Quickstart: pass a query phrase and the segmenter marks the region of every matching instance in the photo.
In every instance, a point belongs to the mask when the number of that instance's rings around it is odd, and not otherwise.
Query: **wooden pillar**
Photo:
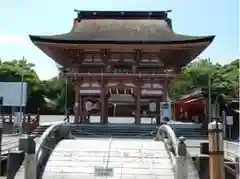
[[[141,124],[141,91],[140,87],[141,87],[140,83],[140,79],[137,79],[135,82],[135,87],[136,85],[135,92],[135,102],[136,106],[135,113],[135,124]],[[136,50],[135,53],[134,60],[135,58],[135,63],[132,70],[134,74],[135,73],[139,73],[139,65],[141,58],[141,52],[140,50]]]
[[[105,98],[106,94],[105,93],[105,89],[102,88],[100,96],[101,109],[100,116],[100,122],[101,124],[105,124],[106,120],[105,117],[106,119],[106,114],[105,116],[106,110],[106,103],[105,105],[106,101]]]
[[[100,123],[103,124],[107,124],[108,120],[106,116],[107,100],[106,101],[107,91],[109,89],[105,89],[105,82],[102,76],[101,81],[101,86],[100,101],[101,106],[100,117]]]
[[[222,124],[217,121],[212,121],[214,122],[209,123],[208,127],[209,133],[209,163],[210,179],[223,179],[225,178],[224,157],[224,149],[223,132],[223,128]]]
[[[167,79],[164,79],[164,88],[163,97],[163,101],[166,102],[167,101],[168,91],[168,83]]]
[[[158,98],[156,101],[155,99],[156,105],[156,123],[159,119],[160,121],[160,101]]]
[[[84,114],[84,109],[85,105],[84,107],[84,101],[83,96],[80,95],[79,98],[79,115],[78,124],[80,122],[81,124],[84,120],[84,117],[83,112]]]
[[[75,116],[74,123],[78,123],[79,115],[79,104],[80,106],[79,101],[80,93],[80,89],[78,84],[76,84],[75,87],[75,97],[74,104]]]
[[[135,102],[136,106],[135,113],[135,124],[141,124],[141,113],[140,109],[141,111],[141,105],[140,107],[141,101],[141,91],[139,82],[136,82],[138,83],[134,83],[136,84],[135,93]]]
[[[105,110],[103,123],[106,124],[108,123],[108,96],[105,92],[104,100],[105,106]]]

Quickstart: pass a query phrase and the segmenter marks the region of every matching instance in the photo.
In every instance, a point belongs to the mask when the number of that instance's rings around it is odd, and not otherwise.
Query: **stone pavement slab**
[[[49,159],[42,178],[47,179],[53,178],[55,179],[66,178],[77,179],[85,177],[85,179],[102,177],[107,178],[137,178],[149,178],[174,179],[173,167],[171,161],[163,143],[151,140],[131,139],[91,139],[83,139],[69,140],[63,140],[57,145]]]

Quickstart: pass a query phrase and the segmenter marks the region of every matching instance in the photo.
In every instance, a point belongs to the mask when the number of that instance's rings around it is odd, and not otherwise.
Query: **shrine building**
[[[100,116],[100,121],[103,125],[108,123],[108,116],[113,114],[116,106],[120,106],[129,103],[130,105],[123,110],[126,115],[135,117],[135,124],[141,124],[141,117],[158,117],[160,114],[160,102],[167,100],[169,85],[180,72],[182,68],[188,64],[207,48],[214,38],[214,36],[190,36],[174,33],[172,26],[172,21],[168,16],[169,11],[154,11],[150,12],[142,11],[80,11],[76,10],[77,16],[73,21],[73,26],[70,32],[64,34],[44,36],[30,35],[31,41],[46,54],[65,69],[64,75],[73,84],[75,92],[75,103],[74,107],[75,123],[82,122],[88,116],[95,115]]]

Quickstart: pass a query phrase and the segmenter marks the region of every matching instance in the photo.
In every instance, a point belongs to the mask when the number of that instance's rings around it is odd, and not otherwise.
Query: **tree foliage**
[[[170,94],[172,98],[177,99],[181,97],[183,95],[188,93],[194,89],[199,88],[204,88],[208,87],[209,78],[211,78],[212,83],[212,87],[216,89],[219,93],[223,93],[227,95],[234,96],[238,95],[239,83],[239,59],[237,59],[233,61],[229,64],[223,65],[218,64],[214,64],[209,60],[211,59],[201,59],[197,61],[192,63],[185,67],[182,72],[173,82],[171,87]]]
[[[0,61],[0,81],[7,82],[20,82],[23,78],[28,84],[28,100],[26,108],[27,112],[35,112],[37,108],[40,108],[43,113],[61,113],[64,111],[66,96],[66,81],[59,77],[55,77],[49,80],[41,81],[38,77],[34,69],[35,65],[27,62],[24,58],[20,60],[4,61],[5,62]],[[213,78],[212,79],[212,84],[215,89],[216,87],[218,91],[227,95],[234,96],[238,95],[239,83],[239,59],[237,59],[228,64],[224,65],[217,64],[213,64],[210,59],[201,59],[190,64],[184,68],[181,74],[172,82],[170,91],[170,95],[172,99],[176,99],[189,92],[197,88],[207,87],[209,77]],[[73,92],[71,84],[67,84],[67,102],[69,107],[72,107],[73,101]]]

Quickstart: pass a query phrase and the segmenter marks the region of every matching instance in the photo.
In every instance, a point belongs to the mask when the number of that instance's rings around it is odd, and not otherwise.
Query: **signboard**
[[[108,177],[112,177],[113,175],[113,168],[98,167],[95,167],[94,172],[94,176],[101,177],[101,176]]]
[[[2,106],[12,106],[16,107],[21,106],[26,106],[27,100],[27,83],[25,82],[0,82],[0,97],[4,98],[3,99],[2,102]]]
[[[233,125],[233,116],[226,116],[226,124],[229,125]]]
[[[149,105],[149,111],[151,112],[155,112],[156,110],[156,103],[155,102],[151,102]]]
[[[14,125],[19,126],[20,126],[21,122],[22,113],[20,112],[15,112],[15,114]]]
[[[91,110],[93,105],[91,101],[87,101],[85,104],[86,110],[89,111]]]

